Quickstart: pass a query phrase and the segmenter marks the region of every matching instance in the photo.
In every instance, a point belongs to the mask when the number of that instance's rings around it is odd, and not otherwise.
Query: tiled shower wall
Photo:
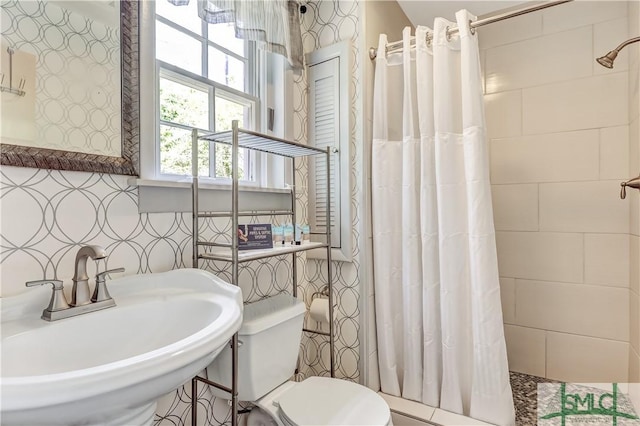
[[[619,198],[619,182],[637,173],[637,129],[631,146],[629,136],[629,51],[622,51],[611,71],[602,67],[594,61],[629,37],[628,3],[599,1],[570,3],[484,27],[479,31],[484,72],[487,125],[491,155],[491,176],[505,327],[510,368],[516,371],[559,380],[600,382],[627,381],[630,349],[630,296],[637,301],[637,271],[631,272],[630,257],[637,264],[637,210],[630,226],[630,205],[637,205],[637,193],[624,201]],[[635,305],[635,336],[631,340],[637,358],[637,303]],[[630,164],[629,153],[635,149],[636,160]],[[637,105],[637,76],[635,93]]]
[[[629,382],[640,382],[640,233],[640,193],[636,191],[629,191],[627,198],[630,211],[629,247],[630,261],[629,267],[630,287],[629,309],[630,331],[629,366]],[[629,178],[637,176],[640,172],[640,96],[639,92],[640,80],[640,44],[635,44],[629,46],[629,148]],[[629,37],[637,36],[640,32],[640,3],[632,0],[629,4]]]

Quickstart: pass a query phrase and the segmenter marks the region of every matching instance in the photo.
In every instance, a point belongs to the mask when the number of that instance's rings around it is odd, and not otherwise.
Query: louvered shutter
[[[309,66],[308,73],[309,94],[308,135],[308,141],[310,145],[324,149],[328,147],[338,148],[340,143],[340,120],[341,116],[340,105],[340,58],[336,57],[329,60]],[[327,214],[326,203],[326,193],[330,190],[331,227],[332,247],[341,247],[341,210],[340,202],[341,180],[339,163],[339,153],[332,153],[330,161],[330,171],[327,171],[326,156],[318,155],[309,158],[309,221],[312,228],[317,232],[326,232],[325,226]],[[331,187],[327,188],[327,172],[331,173]]]

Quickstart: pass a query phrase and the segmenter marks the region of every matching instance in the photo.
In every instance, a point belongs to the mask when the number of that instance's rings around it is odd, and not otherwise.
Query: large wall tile
[[[491,93],[546,84],[561,81],[588,76],[592,74],[593,55],[592,50],[592,27],[582,27],[577,29],[531,39],[486,50],[486,63],[485,76],[487,93]]]
[[[636,236],[640,236],[640,192],[635,189],[627,189],[627,195],[626,200],[629,205],[629,233]]]
[[[599,134],[597,130],[580,131],[528,136],[505,139],[496,139],[491,141],[491,180],[493,184],[512,183],[554,182],[563,181],[597,180],[599,175]]]
[[[628,343],[559,333],[547,332],[547,378],[571,382],[591,382],[595,383],[628,382],[628,353],[629,347]]]
[[[487,134],[489,138],[502,138],[522,135],[522,98],[521,91],[516,91],[504,92],[500,93],[485,95],[484,98],[486,117]]]
[[[629,348],[629,377],[628,381],[632,383],[640,383],[640,356],[633,348]]]
[[[604,180],[609,179],[617,179],[624,180],[629,174],[629,126],[620,126],[600,129],[600,179]]]
[[[628,4],[628,9],[627,13],[629,18],[629,31],[632,33],[640,32],[640,2],[630,1]]]
[[[536,329],[509,325],[505,325],[505,337],[506,341],[509,366],[510,371],[513,371],[543,377],[545,377],[545,356],[546,350],[545,335],[545,331]]]
[[[636,111],[636,116],[631,115],[631,109],[630,114],[631,117],[629,127],[629,151],[628,158],[629,162],[628,166],[629,170],[629,174],[628,178],[631,178],[633,173],[640,171],[640,112]],[[637,100],[631,104],[640,104],[640,99],[635,99]]]
[[[538,231],[538,185],[534,184],[524,184],[522,185],[492,185],[492,195],[495,229],[500,230],[529,231]]]
[[[583,234],[560,233],[523,232],[496,232],[500,276],[543,280],[581,283],[583,279]]]
[[[627,90],[628,84],[627,73],[614,73],[599,76],[579,79],[570,81],[531,88],[523,89],[523,134],[536,134],[625,125],[628,123],[627,108]]]
[[[516,325],[569,333],[624,341],[629,339],[628,289],[564,283],[521,280],[516,280]]]
[[[629,317],[630,327],[629,331],[630,335],[629,342],[632,347],[637,351],[640,352],[640,296],[631,290],[629,298]]]
[[[570,29],[627,16],[627,1],[578,1],[547,9],[541,12],[543,17],[543,29],[544,33],[551,33]]]
[[[619,181],[599,181],[597,182],[581,182],[540,184],[540,231],[581,232],[627,233],[629,229],[629,210],[627,205],[619,199]]]
[[[515,294],[515,278],[510,278],[500,277],[500,286],[501,300],[503,316],[503,320],[505,324],[514,323],[515,319],[515,305],[516,301]]]
[[[640,294],[640,237],[634,235],[630,235],[629,255],[630,263],[629,262],[630,271],[629,275],[630,289],[635,292]]]
[[[630,244],[628,234],[585,234],[585,283],[592,284],[599,284],[608,286],[629,287],[629,252]]]
[[[542,35],[542,14],[531,13],[485,26],[478,34],[479,45],[481,49],[488,49],[492,47],[508,44],[536,37]]]
[[[640,112],[640,54],[637,49],[633,49],[631,57],[636,58],[630,67],[629,73],[629,122],[631,126],[635,121],[636,129],[636,133],[638,130],[637,125]],[[636,138],[634,142],[638,142]]]
[[[638,79],[640,76],[640,69],[639,65],[640,61],[640,46],[633,44],[624,48],[629,51],[625,52],[628,54],[628,67],[630,83],[630,99],[637,102],[640,95],[639,90],[640,83]],[[637,103],[633,110],[635,114],[630,115],[631,118],[637,118],[638,114]],[[629,19],[630,26],[633,26],[632,21],[636,25],[639,20],[636,16],[636,19]],[[635,34],[639,31],[630,30],[629,34]]]

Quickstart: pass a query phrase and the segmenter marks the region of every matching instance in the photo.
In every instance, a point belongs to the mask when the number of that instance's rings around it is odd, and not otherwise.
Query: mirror
[[[86,3],[57,1],[20,2],[3,2],[3,45],[0,54],[2,59],[2,139],[0,143],[0,165],[132,175],[139,175],[139,100],[138,1],[130,0],[101,2],[103,7],[120,8],[119,46],[115,46],[117,39],[117,28],[108,29],[108,24],[91,25],[96,17],[96,8],[86,8],[94,17],[77,14],[77,5],[72,12],[63,8],[65,3]],[[36,81],[39,62],[32,50],[16,48],[11,56],[7,50],[5,33],[12,30],[27,43],[37,37],[27,35],[36,33],[50,53],[62,43],[70,52],[68,57],[53,52],[47,66],[56,70],[65,69],[86,77],[83,84],[68,84],[69,76],[58,78],[47,91],[46,96],[51,99],[46,106],[36,104],[46,97],[39,90],[44,91],[42,81]],[[43,16],[46,12],[49,25],[42,25],[34,32],[24,31],[10,23],[6,25],[8,11],[19,3],[25,4],[30,16]],[[60,91],[67,87],[75,107],[68,107],[60,102]],[[98,64],[78,60],[92,55],[101,59]],[[65,140],[65,149],[47,143],[47,139],[54,141]],[[60,31],[65,28],[72,28],[66,36]],[[67,142],[71,139],[76,140],[76,148]],[[111,44],[106,42],[109,37],[116,37]],[[47,7],[47,3],[54,3],[53,7]],[[36,143],[24,142],[31,139]]]

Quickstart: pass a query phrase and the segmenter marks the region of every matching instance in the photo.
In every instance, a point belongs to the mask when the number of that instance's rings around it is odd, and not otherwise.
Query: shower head
[[[613,68],[613,63],[616,58],[618,54],[618,50],[612,50],[605,55],[596,59],[597,62],[601,65],[605,67],[610,69]]]
[[[596,59],[599,64],[609,69],[613,68],[613,64],[617,56],[622,49],[629,44],[634,43],[640,41],[640,37],[635,37],[624,42],[617,47],[613,50],[609,52],[605,55]]]

